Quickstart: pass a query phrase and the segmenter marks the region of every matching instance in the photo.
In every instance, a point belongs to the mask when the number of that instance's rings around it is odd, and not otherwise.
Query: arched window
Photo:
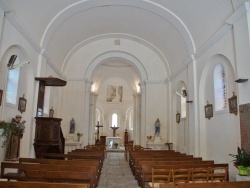
[[[213,74],[214,80],[214,89],[215,107],[215,111],[217,111],[225,109],[226,107],[227,100],[226,99],[226,89],[225,76],[225,72],[224,68],[222,64],[217,64],[214,70],[214,76]]]
[[[112,127],[117,127],[118,116],[115,112],[113,115],[112,113]]]
[[[6,102],[16,105],[17,101],[18,85],[19,81],[20,67],[18,67],[14,69],[10,69],[8,73],[7,89],[6,92]],[[19,60],[18,56],[13,64],[18,64],[20,60]]]
[[[133,130],[133,109],[131,109],[129,113],[129,130]]]
[[[100,110],[98,109],[96,109],[96,121],[99,121],[99,123],[101,118],[100,117]]]
[[[183,96],[186,96],[186,90],[183,86],[182,90],[181,103],[181,118],[186,118],[186,97]]]

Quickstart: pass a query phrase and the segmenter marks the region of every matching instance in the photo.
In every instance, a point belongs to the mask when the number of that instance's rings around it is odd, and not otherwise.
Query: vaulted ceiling
[[[79,45],[87,45],[94,41],[109,38],[123,38],[138,41],[144,45],[153,49],[165,59],[165,66],[171,74],[177,71],[180,66],[193,54],[197,52],[222,26],[226,24],[226,20],[233,14],[234,10],[242,4],[245,0],[143,0],[0,0],[0,6],[5,10],[5,15],[11,19],[17,20],[24,30],[37,45],[47,53],[51,61],[58,70],[63,70],[64,65],[70,56]]]

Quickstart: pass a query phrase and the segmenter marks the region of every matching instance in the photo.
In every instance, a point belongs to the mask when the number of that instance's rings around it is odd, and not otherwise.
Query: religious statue
[[[20,143],[20,139],[24,136],[23,135],[25,129],[25,125],[23,124],[27,121],[23,120],[21,123],[22,116],[20,115],[16,115],[14,119],[13,117],[10,126],[10,131],[11,131],[8,145],[7,147],[5,160],[13,161],[17,161],[19,156]]]
[[[75,121],[73,117],[70,122],[70,133],[74,133],[75,131]]]
[[[160,133],[160,121],[158,117],[154,125],[155,127],[155,135],[159,135]]]

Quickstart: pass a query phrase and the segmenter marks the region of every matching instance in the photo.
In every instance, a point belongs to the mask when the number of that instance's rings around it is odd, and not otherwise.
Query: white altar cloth
[[[114,146],[113,147],[114,143],[118,143],[118,149],[121,144],[121,137],[106,137],[106,142],[107,148],[111,149],[115,147]]]

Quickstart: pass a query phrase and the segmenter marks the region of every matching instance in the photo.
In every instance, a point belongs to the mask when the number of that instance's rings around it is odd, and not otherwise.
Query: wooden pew
[[[135,155],[131,158],[129,160],[129,166],[132,167],[137,164],[137,161],[144,160],[144,161],[147,160],[157,160],[162,159],[166,158],[164,159],[175,158],[195,158],[191,155],[177,154],[164,155],[166,154],[149,154],[147,155]]]
[[[103,165],[104,157],[102,156],[88,156],[80,154],[67,154],[51,153],[44,153],[42,156],[42,158],[53,159],[71,160],[76,160],[77,158],[77,160],[81,159],[82,161],[82,159],[87,160],[85,159],[90,160],[99,160],[101,164],[102,167]]]
[[[133,174],[134,175],[136,175],[136,173],[140,167],[138,166],[140,166],[140,162],[143,161],[151,161],[151,164],[155,164],[155,161],[157,164],[157,161],[164,161],[168,162],[173,161],[194,161],[192,162],[198,161],[202,161],[202,158],[194,158],[190,156],[178,156],[180,157],[173,156],[169,157],[171,156],[163,156],[159,157],[145,158],[141,158],[135,159],[134,163],[133,164],[132,163],[130,167]]]
[[[172,159],[174,160],[164,161],[139,161],[138,165],[138,169],[137,167],[135,174],[135,179],[138,179],[139,174],[141,174],[140,169],[142,166],[146,166],[150,167],[151,165],[152,169],[154,166],[158,166],[175,165],[182,165],[195,164],[193,163],[198,164],[208,164],[213,165],[214,163],[215,162],[211,160],[205,161],[199,160],[194,158],[193,160],[176,160]]]
[[[151,182],[152,180],[152,168],[169,169],[184,169],[204,167],[227,167],[228,169],[228,164],[198,164],[195,163],[191,164],[183,164],[167,165],[161,166],[163,165],[142,165],[140,168],[138,176],[138,184],[143,188],[145,187],[145,182]],[[228,170],[227,173],[227,181],[229,181],[228,178]]]
[[[199,183],[189,183],[177,184],[179,185],[175,187],[178,188],[249,188],[250,186],[250,181],[241,181],[239,182],[217,182]],[[161,184],[160,183],[159,188],[169,188],[169,184],[165,183],[167,184]]]
[[[42,156],[42,158],[57,159],[71,160],[74,159],[99,159],[101,161],[105,160],[104,159],[102,155],[87,155],[76,153],[67,154],[51,153],[44,153]]]
[[[38,182],[34,182],[16,181],[0,181],[0,188],[90,188],[90,185],[88,184],[76,184],[70,183],[72,184],[66,183],[56,183]]]
[[[68,165],[46,164],[23,163],[3,162],[1,164],[1,178],[5,178],[9,180],[27,181],[36,180],[48,181],[65,182],[71,182],[75,183],[76,182],[89,183],[91,188],[97,187],[98,183],[98,176],[97,167],[93,166],[84,166],[84,168],[81,166]],[[18,171],[16,172],[10,172],[6,173],[4,172],[8,169],[15,169]]]
[[[101,157],[105,158],[105,153],[104,151],[94,150],[89,150],[91,151],[87,150],[83,150],[77,149],[78,150],[73,150],[70,152],[67,153],[70,154],[79,154],[87,156],[103,156]]]
[[[182,154],[179,152],[177,152],[173,150],[129,150],[128,152],[129,158],[132,158],[134,155],[139,154],[147,155],[148,154],[156,154],[165,153],[166,155],[175,154]]]
[[[165,151],[159,152],[161,151],[154,153],[151,151],[152,152],[144,153],[145,152],[141,153],[135,153],[130,155],[129,160],[129,164],[131,168],[134,164],[136,164],[137,159],[138,160],[145,159],[153,159],[164,158],[162,157],[166,158],[181,157],[189,158],[193,158],[193,155],[189,155],[183,154],[176,152],[178,153],[172,152],[163,152]],[[168,151],[167,149],[166,151]]]
[[[68,165],[85,166],[93,166],[97,167],[98,171],[98,181],[101,174],[101,164],[99,160],[80,160],[58,160],[54,159],[36,158],[19,158],[19,163],[29,163],[46,164],[64,165]]]

